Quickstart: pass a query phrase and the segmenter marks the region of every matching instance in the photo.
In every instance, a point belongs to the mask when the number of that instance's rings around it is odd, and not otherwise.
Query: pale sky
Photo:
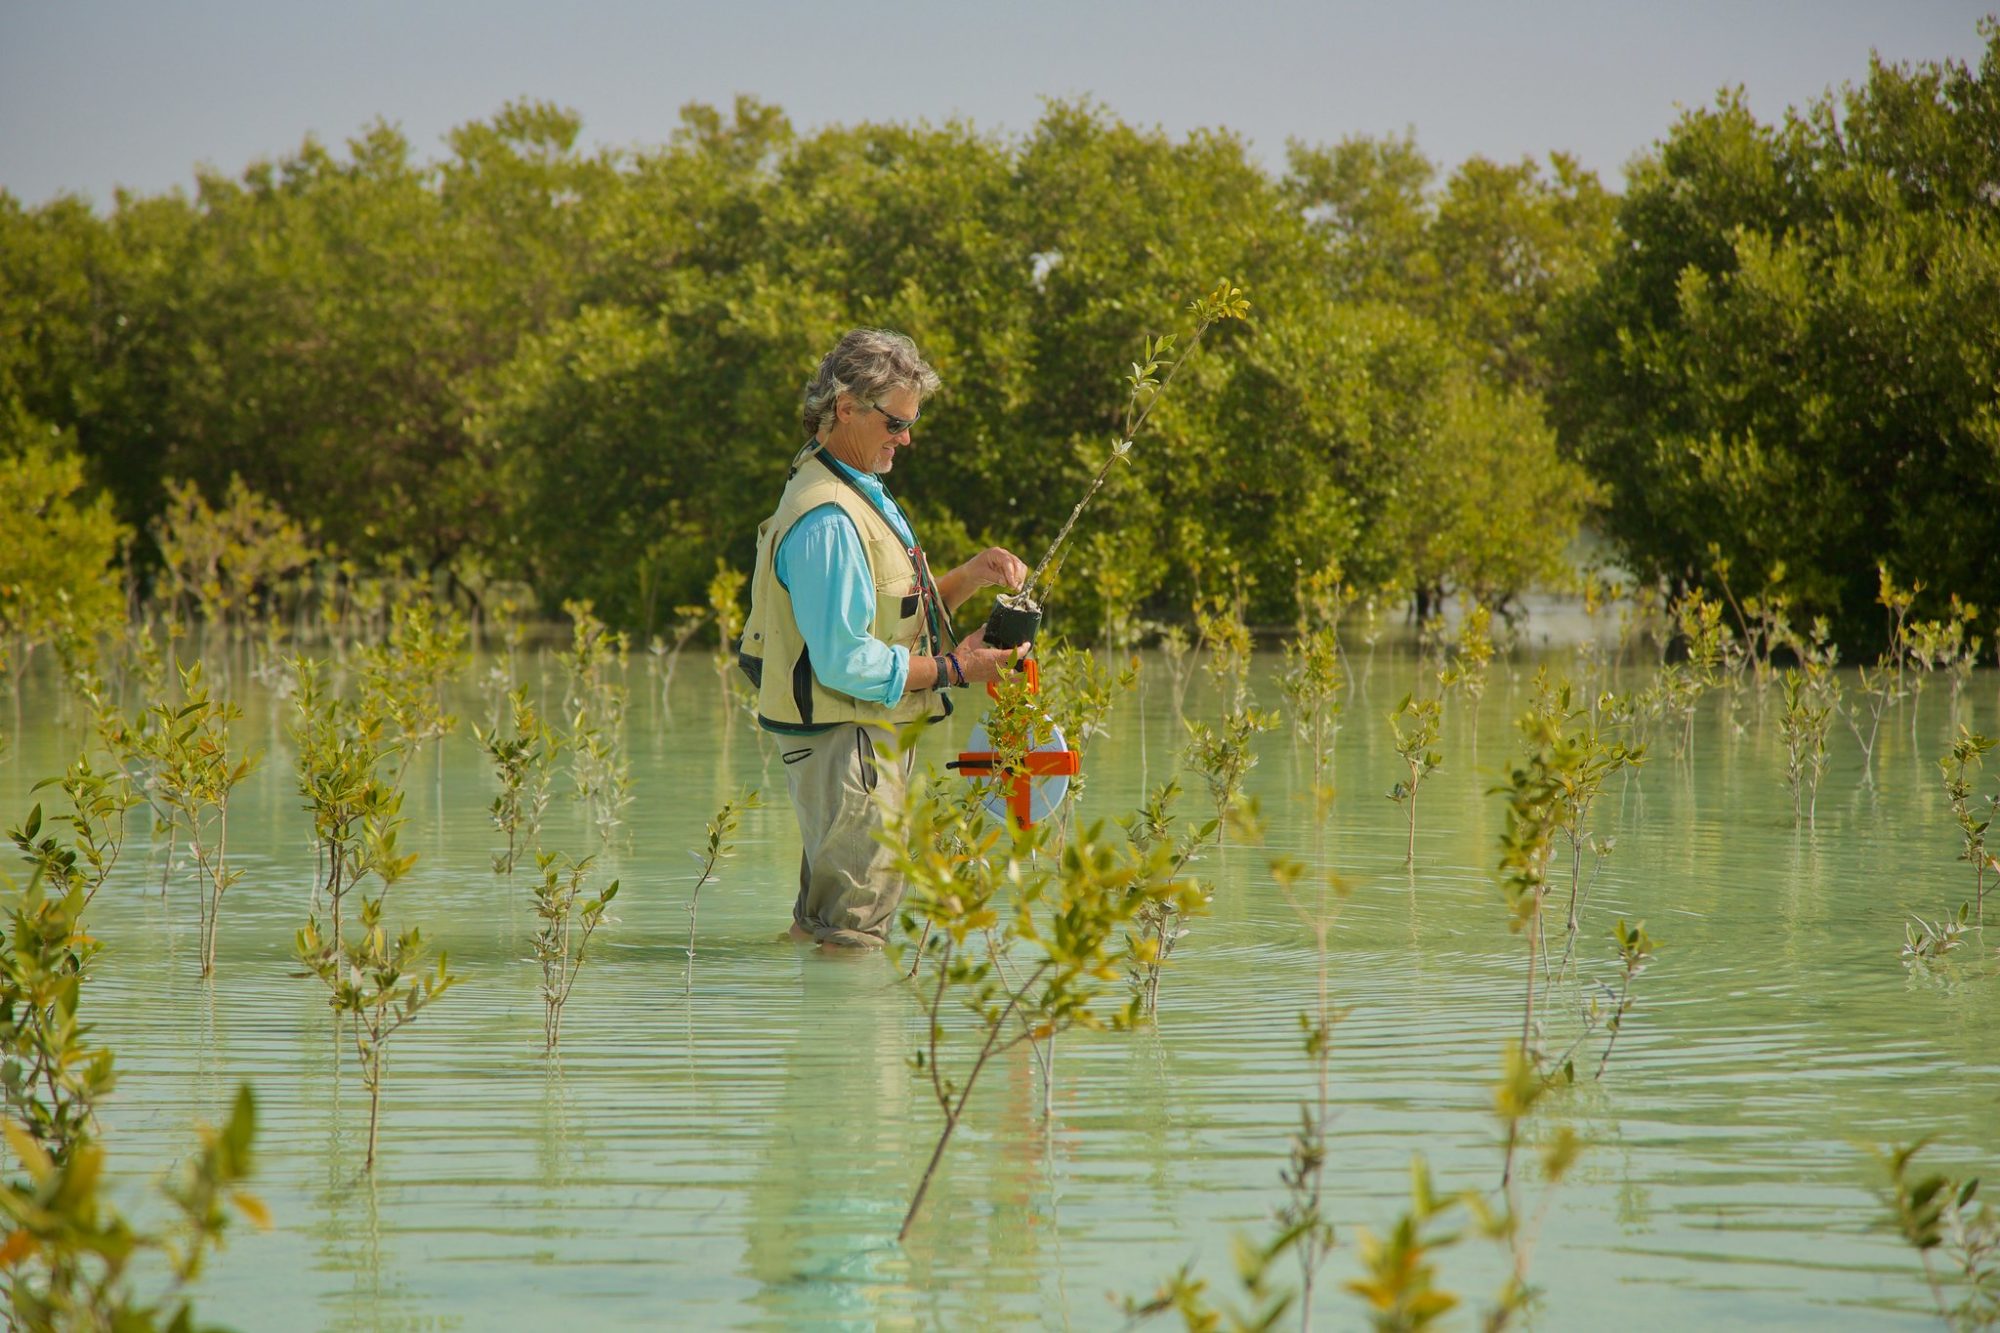
[[[1707,105],[1721,86],[1741,84],[1762,119],[1865,74],[1871,48],[1890,60],[1979,59],[1978,21],[1992,0],[1689,0],[1641,5],[1609,0],[1382,0],[1366,5],[1298,0],[1199,5],[1188,0],[946,3],[905,0],[743,0],[726,4],[409,0],[303,4],[275,0],[0,0],[0,186],[30,205],[73,190],[105,206],[118,185],[149,193],[192,183],[197,162],[235,174],[256,158],[285,155],[311,133],[335,149],[379,116],[401,127],[423,157],[441,155],[444,132],[525,95],[579,111],[589,145],[644,146],[664,142],[689,100],[725,106],[741,91],[782,106],[800,130],[870,120],[942,122],[959,116],[986,130],[1019,133],[1033,126],[1045,97],[1093,96],[1125,119],[1179,133],[1207,125],[1235,129],[1275,168],[1290,136],[1313,142],[1414,129],[1421,148],[1447,168],[1473,154],[1506,160],[1564,149],[1617,185],[1623,162],[1665,133],[1680,106]]]

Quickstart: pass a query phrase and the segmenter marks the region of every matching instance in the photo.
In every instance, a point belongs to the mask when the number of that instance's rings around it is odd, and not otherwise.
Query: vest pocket
[[[802,649],[792,671],[792,689],[793,699],[801,724],[812,725],[814,711],[812,693],[814,679],[809,657],[809,650]]]

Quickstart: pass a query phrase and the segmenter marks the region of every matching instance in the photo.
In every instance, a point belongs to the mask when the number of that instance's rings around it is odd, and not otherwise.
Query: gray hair
[[[923,360],[911,338],[888,330],[863,328],[849,331],[820,362],[815,374],[804,390],[802,418],[807,434],[816,434],[835,406],[839,394],[848,393],[860,402],[874,404],[885,394],[898,389],[909,389],[921,399],[935,392],[942,382],[934,369]]]

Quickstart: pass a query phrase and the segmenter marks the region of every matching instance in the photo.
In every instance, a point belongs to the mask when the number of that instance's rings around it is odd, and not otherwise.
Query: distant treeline
[[[1594,523],[1639,576],[1698,585],[1725,559],[1739,590],[1767,585],[1856,642],[1879,632],[1877,559],[1938,595],[2000,587],[2000,29],[1988,21],[1981,65],[1874,66],[1865,84],[1761,125],[1734,93],[1683,117],[1631,166],[1622,198],[1563,156],[1504,165],[1474,158],[1444,178],[1408,137],[1293,145],[1278,176],[1223,130],[1172,140],[1086,104],[1054,104],[1025,138],[962,126],[861,125],[798,136],[777,108],[742,97],[728,114],[697,104],[658,150],[581,153],[574,114],[525,102],[453,132],[445,159],[423,163],[389,126],[169,195],[25,205],[0,192],[0,499],[15,539],[0,546],[0,620],[21,631],[80,562],[114,559],[120,530],[142,578],[162,567],[157,535],[170,507],[248,493],[304,525],[304,547],[367,567],[405,561],[476,594],[500,580],[530,584],[548,609],[573,596],[642,634],[701,597],[719,559],[743,567],[801,434],[797,398],[819,355],[857,323],[909,332],[946,379],[892,483],[943,560],[990,540],[1038,554],[1111,446],[1141,336],[1175,329],[1188,300],[1226,276],[1247,289],[1252,318],[1220,327],[1095,510],[1056,593],[1064,624],[1087,633],[1111,597],[1124,607],[1183,613],[1195,592],[1248,585],[1252,618],[1289,620],[1296,580],[1335,561],[1356,585],[1496,604],[1563,573],[1580,524]]]

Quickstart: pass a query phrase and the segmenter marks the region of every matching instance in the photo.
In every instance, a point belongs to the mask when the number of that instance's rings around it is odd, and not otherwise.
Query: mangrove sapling
[[[1644,747],[1628,745],[1614,736],[1625,724],[1618,719],[1624,710],[1620,701],[1607,695],[1594,710],[1575,705],[1570,682],[1550,683],[1545,673],[1537,673],[1532,714],[1541,733],[1557,738],[1547,757],[1547,775],[1556,798],[1556,823],[1567,845],[1571,868],[1564,960],[1566,965],[1580,926],[1580,913],[1590,891],[1581,876],[1584,853],[1591,852],[1599,869],[1615,843],[1611,839],[1600,842],[1590,829],[1590,813],[1610,776],[1644,762]]]
[[[429,600],[404,597],[389,607],[388,632],[383,642],[361,650],[363,706],[380,713],[399,758],[391,786],[400,791],[411,760],[424,742],[441,739],[456,729],[458,719],[444,710],[444,687],[462,671],[468,659],[466,623],[457,612],[436,607]]]
[[[1157,625],[1157,643],[1167,662],[1174,717],[1183,717],[1185,696],[1193,671],[1192,648],[1185,629],[1178,625]]]
[[[732,855],[735,849],[732,840],[739,828],[743,812],[760,807],[759,791],[752,789],[722,806],[707,824],[705,851],[689,851],[701,866],[686,909],[689,916],[689,935],[686,950],[688,967],[683,994],[691,994],[693,965],[696,951],[697,908],[700,891],[706,884],[717,881],[717,869],[720,861]]]
[[[228,1121],[219,1129],[198,1126],[198,1149],[161,1189],[174,1217],[167,1230],[135,1225],[106,1197],[106,1152],[99,1142],[86,1138],[65,1158],[50,1153],[19,1125],[8,1120],[4,1135],[22,1170],[0,1183],[0,1223],[8,1232],[6,1272],[0,1279],[8,1328],[40,1333],[76,1330],[184,1333],[197,1327],[189,1293],[212,1251],[222,1249],[234,1209],[263,1229],[271,1224],[262,1202],[241,1187],[251,1171],[256,1107],[248,1085],[238,1087]],[[145,1295],[135,1289],[135,1277],[165,1269],[164,1288]]]
[[[1227,709],[1218,729],[1190,719],[1183,722],[1190,736],[1184,755],[1186,767],[1204,778],[1219,821],[1226,821],[1239,802],[1247,775],[1258,761],[1251,744],[1256,735],[1277,726],[1277,715],[1244,705]]]
[[[1986,836],[1996,810],[2000,810],[2000,796],[1977,797],[1974,789],[1984,755],[1997,744],[1994,739],[1973,733],[1961,725],[1950,754],[1938,761],[1951,811],[1961,834],[1962,848],[1958,860],[1970,862],[1975,867],[1978,922],[1983,926],[1984,874],[1990,869],[2000,874],[2000,862],[1986,848]],[[1983,799],[1985,810],[1979,810],[1978,802]]]
[[[1105,723],[1119,692],[1131,689],[1137,683],[1139,667],[1136,658],[1114,675],[1091,649],[1074,647],[1059,638],[1052,647],[1038,651],[1043,706],[1069,748],[1082,759],[1092,739],[1109,733]],[[1065,829],[1072,822],[1085,785],[1081,771],[1070,778],[1058,820]]]
[[[368,1140],[364,1170],[372,1172],[376,1157],[382,1088],[385,1079],[388,1040],[462,979],[448,972],[446,955],[439,953],[434,971],[425,968],[427,949],[419,930],[414,927],[391,940],[383,921],[383,899],[416,859],[413,855],[396,859],[392,854],[374,863],[383,887],[381,896],[363,899],[358,929],[338,951],[322,936],[316,916],[300,929],[295,940],[296,957],[328,988],[330,1005],[337,1015],[353,1018],[356,1055],[370,1100]]]
[[[1185,922],[1191,914],[1205,911],[1212,899],[1212,890],[1197,881],[1194,897],[1176,896],[1150,900],[1140,906],[1134,917],[1144,948],[1129,975],[1143,1015],[1157,1016],[1160,979],[1179,941],[1190,932]],[[1138,850],[1148,854],[1155,846],[1173,849],[1168,874],[1174,880],[1199,857],[1201,850],[1220,833],[1221,819],[1212,819],[1198,826],[1188,823],[1176,831],[1170,809],[1182,790],[1177,779],[1170,779],[1153,790],[1139,810],[1117,821]]]
[[[154,746],[160,799],[185,835],[196,862],[200,932],[200,973],[212,977],[216,966],[216,935],[221,901],[242,874],[227,867],[228,810],[232,791],[258,764],[258,755],[231,756],[229,726],[242,715],[233,703],[212,698],[204,681],[199,660],[180,672],[184,704],[157,703],[152,710],[156,723],[146,738]]]
[[[1629,926],[1621,917],[1610,935],[1618,947],[1621,967],[1620,989],[1607,1022],[1608,1038],[1593,1078],[1601,1079],[1634,1002],[1632,991],[1633,982],[1652,960],[1660,945],[1646,932],[1643,920]]]
[[[1197,597],[1193,607],[1198,647],[1206,650],[1204,669],[1228,706],[1241,709],[1246,706],[1249,697],[1248,674],[1253,642],[1245,616],[1248,595],[1240,570],[1231,565],[1233,591],[1229,596]]]
[[[1193,357],[1209,327],[1220,321],[1247,318],[1250,306],[1241,289],[1225,280],[1209,293],[1190,302],[1188,309],[1195,319],[1183,351],[1175,358],[1177,334],[1142,339],[1142,357],[1125,377],[1129,392],[1119,433],[1101,467],[1049,547],[1018,591],[1001,597],[1002,604],[1037,609],[1036,595],[1045,577],[1063,549],[1080,515],[1105,483],[1114,465],[1130,456],[1137,435],[1180,372]],[[1164,366],[1164,379],[1158,376]]]
[[[622,822],[622,812],[632,801],[629,761],[624,753],[623,732],[627,702],[627,690],[612,674],[622,675],[629,649],[626,635],[612,633],[594,614],[590,601],[569,601],[562,607],[573,621],[572,650],[557,655],[566,677],[565,709],[571,721],[561,743],[570,755],[575,798],[584,804],[601,840],[608,842]]]
[[[1485,1331],[1505,1330],[1527,1311],[1537,1294],[1528,1281],[1535,1231],[1582,1148],[1574,1132],[1564,1126],[1545,1143],[1539,1161],[1543,1192],[1532,1216],[1525,1217],[1510,1173],[1503,1182],[1501,1202],[1497,1208],[1475,1190],[1440,1196],[1421,1153],[1411,1159],[1411,1205],[1385,1236],[1362,1227],[1355,1233],[1364,1275],[1345,1286],[1368,1306],[1372,1328],[1408,1333],[1429,1327],[1460,1304],[1459,1295],[1436,1284],[1437,1256],[1460,1242],[1465,1232],[1442,1225],[1462,1208],[1471,1215],[1477,1234],[1506,1248],[1510,1258],[1509,1276],[1477,1323]],[[1509,1148],[1509,1163],[1522,1126],[1549,1086],[1515,1045],[1506,1050],[1502,1080],[1494,1089],[1494,1109]]]
[[[596,897],[586,897],[584,884],[594,857],[586,856],[580,861],[565,860],[559,865],[555,853],[537,852],[536,859],[541,881],[532,888],[535,913],[541,924],[532,942],[542,973],[541,995],[545,1003],[544,1022],[545,1050],[552,1054],[559,1045],[563,1010],[578,974],[586,961],[588,945],[597,928],[608,920],[607,909],[619,891],[620,881],[614,880]]]
[[[1962,904],[1955,916],[1938,918],[1935,922],[1913,914],[1906,923],[1906,938],[1901,954],[1906,963],[1924,964],[1937,961],[1961,945],[1971,911],[1970,901]]]
[[[1932,1142],[1927,1138],[1901,1148],[1873,1150],[1888,1176],[1881,1195],[1903,1240],[1918,1252],[1926,1281],[1941,1319],[1949,1329],[1980,1329],[2000,1325],[2000,1214],[1978,1197],[1980,1178],[1958,1178],[1939,1173],[1912,1175],[1913,1159]],[[1942,1273],[1934,1255],[1946,1260]]]
[[[89,1026],[79,1021],[78,1010],[87,970],[100,947],[82,924],[88,872],[80,868],[75,850],[53,838],[40,838],[39,805],[12,838],[28,852],[32,869],[24,886],[0,871],[0,909],[5,912],[6,933],[0,941],[0,1078],[10,1122],[19,1122],[37,1145],[59,1163],[67,1162],[74,1147],[93,1130],[95,1105],[114,1083],[112,1052],[88,1043]]]
[[[655,635],[648,646],[660,680],[660,698],[663,705],[670,705],[672,684],[680,655],[696,633],[707,623],[710,613],[708,607],[684,603],[673,608],[676,621],[671,641]]]
[[[1657,709],[1677,736],[1676,756],[1687,757],[1692,751],[1694,718],[1701,696],[1717,684],[1719,671],[1729,656],[1728,632],[1722,621],[1722,605],[1694,589],[1673,608],[1673,619],[1686,646],[1686,662],[1663,664],[1656,687]]]
[[[1329,625],[1304,630],[1296,640],[1284,644],[1285,670],[1281,678],[1281,689],[1290,704],[1295,735],[1308,751],[1312,773],[1310,790],[1316,815],[1323,818],[1334,796],[1334,746],[1340,725],[1346,681],[1337,634]]]
[[[294,660],[296,717],[292,730],[298,791],[313,819],[313,830],[323,869],[313,895],[315,906],[324,902],[330,913],[334,951],[342,949],[345,897],[371,869],[370,846],[381,848],[381,840],[367,837],[370,827],[392,828],[403,797],[379,771],[390,747],[384,736],[384,718],[374,707],[353,707],[326,690],[322,664],[303,658]]]
[[[1473,601],[1461,618],[1450,664],[1439,678],[1443,689],[1459,688],[1473,702],[1475,717],[1487,683],[1495,648],[1491,632],[1491,612],[1482,604]]]
[[[1527,753],[1520,763],[1510,766],[1506,783],[1493,789],[1507,797],[1505,824],[1500,842],[1499,881],[1509,914],[1509,931],[1525,936],[1528,948],[1521,1035],[1518,1047],[1523,1059],[1539,1064],[1535,1057],[1536,966],[1543,939],[1542,912],[1549,885],[1548,870],[1563,819],[1564,769],[1570,766],[1564,752],[1567,748],[1561,724],[1545,709],[1534,709],[1520,718],[1519,727],[1527,742]],[[1503,1183],[1510,1178],[1516,1138],[1510,1132],[1503,1169]]]
[[[563,744],[540,717],[523,685],[510,690],[507,698],[511,727],[505,732],[497,725],[489,731],[473,726],[474,737],[490,762],[501,789],[488,810],[495,829],[506,837],[506,848],[492,858],[493,872],[510,876],[526,850],[538,847],[540,826],[550,797],[551,767]]]
[[[1863,753],[1863,783],[1873,786],[1873,754],[1883,714],[1892,703],[1900,702],[1901,695],[1896,686],[1895,675],[1885,656],[1877,664],[1872,673],[1867,666],[1859,667],[1856,702],[1843,709],[1842,714]]]
[[[25,827],[9,835],[31,863],[50,866],[51,873],[58,873],[63,884],[81,889],[85,907],[115,869],[125,842],[128,812],[144,800],[133,792],[125,773],[99,774],[92,769],[87,755],[81,755],[62,777],[42,779],[30,790],[37,791],[56,785],[68,800],[69,812],[49,815],[47,824],[69,826],[69,846],[61,845],[52,832],[37,839],[36,834],[42,822],[42,806],[36,804]]]
[[[1783,674],[1784,703],[1779,726],[1787,751],[1786,775],[1794,810],[1795,824],[1803,822],[1816,826],[1816,795],[1828,759],[1827,738],[1837,704],[1834,694],[1839,685],[1829,666],[1809,658],[1803,671],[1788,667]]]
[[[1345,1016],[1330,1004],[1328,941],[1337,913],[1329,901],[1344,899],[1351,890],[1331,872],[1322,876],[1313,902],[1307,902],[1300,888],[1307,868],[1282,857],[1270,865],[1273,880],[1298,919],[1312,935],[1317,966],[1316,1007],[1299,1015],[1304,1051],[1313,1068],[1315,1096],[1300,1104],[1300,1128],[1293,1138],[1288,1164],[1280,1174],[1288,1196],[1278,1215],[1281,1226],[1299,1231],[1295,1246],[1302,1272],[1301,1331],[1310,1332],[1316,1276],[1333,1244],[1335,1235],[1324,1209],[1324,1179],[1330,1119],[1330,1060],[1332,1027]]]
[[[1434,697],[1420,700],[1407,693],[1388,717],[1394,739],[1393,744],[1407,771],[1407,778],[1397,782],[1387,793],[1388,798],[1405,807],[1408,820],[1408,837],[1405,865],[1413,867],[1416,826],[1416,796],[1422,784],[1442,763],[1442,754],[1431,747],[1437,743],[1441,719],[1440,701]],[[1403,724],[1405,717],[1411,720],[1407,731]]]
[[[1711,569],[1736,620],[1744,652],[1755,683],[1761,691],[1775,677],[1774,656],[1781,648],[1797,648],[1797,638],[1789,623],[1790,597],[1781,590],[1787,573],[1785,563],[1779,560],[1767,571],[1763,594],[1749,594],[1739,601],[1729,580],[1731,561],[1721,555],[1719,544],[1711,542],[1708,547]]]
[[[1113,846],[1095,825],[1070,840],[1058,858],[1046,854],[1047,826],[971,829],[950,826],[965,818],[965,807],[927,785],[905,803],[887,837],[907,886],[902,929],[931,953],[933,981],[923,998],[928,1034],[911,1062],[928,1083],[944,1121],[897,1238],[907,1239],[954,1131],[962,1121],[980,1075],[995,1057],[1028,1040],[1048,1040],[1073,1027],[1128,1028],[1140,1018],[1137,999],[1113,1013],[1098,1011],[1110,980],[1147,960],[1149,948],[1129,928],[1140,908],[1151,900],[1194,896],[1194,888],[1171,878],[1169,849]],[[956,1005],[972,1015],[971,1052],[956,1077],[947,1070],[946,1011]],[[958,842],[969,847],[972,855],[956,858],[938,850]],[[1003,955],[1014,963],[1008,971],[997,965]]]

